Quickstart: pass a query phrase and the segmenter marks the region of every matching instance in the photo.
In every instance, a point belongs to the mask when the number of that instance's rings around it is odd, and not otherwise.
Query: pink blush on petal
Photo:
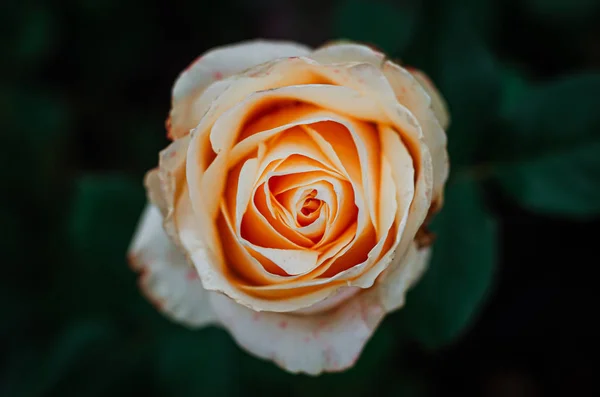
[[[186,274],[186,278],[187,280],[192,281],[199,279],[196,269],[189,269]]]

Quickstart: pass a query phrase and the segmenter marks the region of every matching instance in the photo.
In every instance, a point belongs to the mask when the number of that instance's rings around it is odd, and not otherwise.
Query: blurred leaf
[[[501,116],[506,117],[512,112],[515,107],[515,104],[520,101],[522,97],[530,88],[529,83],[526,78],[518,68],[514,67],[504,67],[502,75],[502,91],[499,112]]]
[[[48,389],[56,385],[70,372],[81,366],[83,361],[89,361],[93,354],[100,354],[115,341],[117,334],[111,323],[103,319],[93,319],[95,320],[79,321],[69,325],[55,342],[51,349],[43,366],[43,371],[38,382],[45,385]]]
[[[0,24],[6,34],[0,34],[0,44],[3,49],[3,61],[0,65],[0,70],[10,74],[12,78],[21,75],[28,76],[23,72],[29,72],[36,68],[40,68],[44,61],[57,47],[59,36],[59,23],[57,19],[55,9],[43,4],[32,4],[26,1],[21,2],[4,0],[1,6],[6,9],[0,9]]]
[[[116,333],[114,328],[106,321],[102,319],[75,321],[67,326],[58,336],[51,347],[43,355],[31,349],[27,349],[27,353],[12,362],[16,373],[7,373],[3,386],[5,395],[13,397],[25,397],[46,396],[63,381],[80,369],[82,365],[88,365],[98,359],[98,355],[105,354],[110,345],[115,342]]]
[[[158,372],[158,380],[161,386],[165,388],[165,395],[172,397],[203,396],[236,396],[249,395],[241,392],[237,358],[240,353],[235,347],[231,337],[223,330],[212,327],[201,331],[180,329],[165,336],[158,344],[158,356],[155,361]]]
[[[513,162],[500,163],[495,173],[498,182],[517,201],[528,208],[548,213],[581,216],[600,213],[600,111],[600,75],[578,75],[524,91],[507,111],[508,124],[505,136],[495,145],[499,158],[517,159]]]
[[[501,72],[492,54],[469,22],[468,13],[455,12],[449,15],[443,26],[436,53],[436,76],[434,80],[448,103],[451,117],[451,121],[448,133],[448,148],[453,166],[473,163],[487,142],[488,129],[495,119],[501,91]]]
[[[499,13],[501,8],[501,2],[497,0],[435,0],[431,6],[439,7],[439,11],[445,16],[444,19],[453,14],[460,13],[464,16],[465,20],[476,35],[480,37],[488,38],[496,33],[496,29],[500,23]],[[444,29],[440,29],[442,35],[448,32]]]
[[[524,162],[502,166],[497,170],[496,175],[503,188],[516,200],[522,205],[530,209],[550,214],[565,215],[579,217],[600,214],[600,141],[565,151],[556,155],[550,155]]]
[[[444,346],[461,333],[470,322],[481,306],[492,282],[497,251],[496,221],[486,212],[476,184],[472,182],[462,182],[451,185],[447,188],[444,208],[433,223],[432,229],[438,236],[433,246],[433,254],[429,267],[423,277],[407,295],[405,307],[399,311],[397,318],[400,325],[410,337],[416,339],[429,348]]]
[[[527,159],[532,156],[559,152],[569,146],[590,142],[600,137],[600,115],[598,111],[600,103],[600,98],[598,94],[600,87],[600,74],[581,74],[567,77],[559,80],[535,87],[524,89],[519,97],[514,99],[512,103],[508,106],[506,118],[509,125],[504,138],[499,144],[503,142],[503,146],[498,148],[505,154]]]
[[[128,113],[120,116],[121,123],[120,134],[129,138],[123,141],[115,150],[120,157],[128,160],[128,165],[132,169],[145,171],[157,165],[158,161],[158,153],[168,146],[169,142],[166,137],[164,122],[165,117],[162,111],[156,110],[148,112],[135,111],[130,108]]]
[[[82,177],[77,181],[71,221],[71,237],[75,245],[86,258],[94,263],[110,267],[111,263],[125,261],[126,250],[138,219],[145,202],[145,194],[141,179],[134,180],[121,175],[87,175]]]
[[[334,36],[341,38],[372,44],[380,48],[388,54],[396,55],[406,47],[411,40],[418,15],[419,2],[404,2],[399,4],[386,1],[346,0],[340,2],[334,12]]]
[[[67,298],[72,297],[68,309],[89,312],[95,310],[112,310],[113,314],[121,313],[132,321],[140,321],[139,315],[155,311],[141,298],[135,283],[136,276],[127,265],[126,252],[140,214],[145,202],[145,196],[141,178],[134,180],[121,175],[86,175],[77,180],[70,221],[69,234],[77,265],[68,267],[57,278],[57,284],[64,278],[71,280],[75,278],[79,279],[78,284],[69,286]]]
[[[49,195],[57,190],[57,179],[62,176],[66,145],[72,118],[71,109],[63,95],[58,92],[36,88],[19,88],[12,86],[0,87],[0,122],[7,124],[2,127],[6,133],[5,150],[4,160],[9,164],[18,164],[19,167],[3,167],[0,174],[5,182],[11,185],[15,189],[22,189],[28,198],[43,201],[45,205],[50,198]],[[24,174],[29,175],[27,179],[22,178]],[[21,161],[27,157],[29,161]]]

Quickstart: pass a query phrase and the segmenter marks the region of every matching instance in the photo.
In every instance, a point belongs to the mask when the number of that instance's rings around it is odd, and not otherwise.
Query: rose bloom
[[[145,180],[149,202],[142,215],[128,255],[132,266],[141,273],[140,284],[145,295],[166,315],[193,328],[214,324],[226,329],[240,346],[257,356],[271,360],[288,371],[315,374],[325,371],[339,371],[352,366],[384,315],[403,306],[405,294],[425,270],[430,250],[426,222],[441,208],[448,167],[445,130],[449,119],[442,99],[426,76],[417,70],[404,68],[367,46],[351,43],[330,44],[316,50],[290,42],[252,41],[214,49],[201,56],[179,75],[172,92],[172,108],[166,125],[171,144],[160,153],[158,167],[149,171]]]

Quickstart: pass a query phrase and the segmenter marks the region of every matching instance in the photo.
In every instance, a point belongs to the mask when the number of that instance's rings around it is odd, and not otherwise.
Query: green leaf
[[[116,331],[110,322],[105,319],[95,318],[97,319],[78,319],[67,325],[53,340],[53,344],[43,353],[38,349],[37,351],[29,347],[11,361],[16,371],[8,374],[4,388],[11,392],[6,395],[16,396],[46,396],[69,380],[73,380],[75,374],[84,367],[94,366],[107,352],[117,340]],[[105,376],[96,376],[95,379],[101,379]]]
[[[230,337],[225,331],[211,327],[200,331],[180,329],[171,333],[161,340],[158,345],[157,370],[159,384],[166,390],[164,394],[172,397],[205,396],[217,395],[224,396],[230,396],[245,395],[241,392],[237,362],[240,352],[235,347]]]
[[[520,101],[523,95],[530,89],[528,80],[521,70],[516,67],[505,66],[503,69],[502,78],[502,89],[499,112],[502,117],[505,117],[511,113],[515,107],[515,104]]]
[[[451,119],[448,135],[448,149],[453,165],[472,164],[487,142],[487,130],[494,122],[501,92],[502,75],[494,57],[471,23],[467,13],[455,11],[447,16],[443,23],[436,45],[435,67],[433,79],[448,103]]]
[[[484,300],[492,282],[497,251],[496,222],[485,209],[476,184],[472,182],[461,182],[450,185],[447,189],[444,208],[433,223],[432,229],[438,236],[433,246],[433,254],[429,267],[420,281],[407,295],[406,306],[397,313],[396,317],[401,327],[410,337],[419,341],[429,348],[436,348],[447,344],[460,334],[471,322]]]
[[[457,10],[465,16],[468,20],[468,24],[478,36],[488,37],[498,33],[497,30],[502,20],[497,16],[501,11],[501,3],[496,0],[463,0],[459,1],[453,0],[437,0],[436,5],[441,13],[446,16],[456,13]],[[447,34],[447,31],[442,30],[442,34]]]
[[[109,267],[111,262],[124,262],[127,247],[145,202],[144,189],[141,180],[136,180],[119,175],[87,175],[82,177],[77,181],[71,221],[71,237],[75,245],[86,258]]]
[[[530,89],[512,106],[507,115],[507,125],[504,138],[498,140],[497,152],[510,160],[496,167],[494,174],[499,183],[512,198],[527,208],[545,213],[575,216],[583,216],[600,213],[600,111],[600,74],[575,76]]]
[[[150,306],[141,297],[135,282],[136,276],[127,265],[126,252],[145,202],[145,195],[141,180],[120,175],[87,175],[78,179],[76,183],[69,226],[69,234],[70,242],[77,265],[65,268],[63,273],[57,275],[56,282],[77,279],[78,283],[64,288],[67,293],[60,296],[70,300],[68,306],[70,310],[80,310],[84,312],[111,310],[113,314],[122,313],[123,316],[133,316],[139,321],[138,316],[145,311],[150,311]]]
[[[397,54],[406,48],[411,40],[418,15],[418,4],[411,2],[406,2],[399,4],[392,4],[391,2],[358,0],[347,0],[340,2],[334,12],[334,35],[338,37],[373,44],[389,54]]]
[[[31,198],[36,198],[44,204],[50,204],[58,189],[57,185],[64,176],[64,166],[66,154],[68,135],[73,120],[72,107],[60,92],[41,88],[19,87],[12,85],[0,88],[0,126],[6,133],[6,139],[3,143],[7,150],[2,155],[7,164],[18,164],[18,167],[3,167],[0,174],[5,183],[12,187],[20,189]],[[25,174],[29,178],[22,178]],[[23,158],[28,158],[24,163]]]
[[[58,47],[60,36],[60,24],[56,8],[49,5],[39,4],[32,4],[28,2],[14,2],[10,5],[3,2],[3,8],[0,14],[0,24],[3,28],[3,33],[0,37],[0,44],[3,49],[4,57],[0,69],[3,75],[10,74],[10,80],[14,81],[15,77],[22,76],[27,80],[31,80],[31,70],[40,69],[44,62]]]
[[[557,215],[566,215],[576,217],[585,217],[591,215],[600,214],[600,141],[581,146],[564,152],[514,164],[505,165],[497,169],[495,173],[497,179],[508,194],[526,208],[543,213]]]

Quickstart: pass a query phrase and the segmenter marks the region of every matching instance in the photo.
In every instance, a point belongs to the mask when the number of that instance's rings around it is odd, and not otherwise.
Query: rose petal
[[[189,326],[200,327],[213,323],[217,321],[209,300],[210,293],[203,288],[194,267],[187,262],[184,256],[168,238],[162,227],[162,215],[156,206],[148,204],[143,212],[129,251],[129,257],[133,268],[141,273],[140,280],[140,287],[149,300],[155,303],[158,309],[175,320]]]
[[[364,62],[369,63],[380,68],[385,59],[385,55],[379,52],[375,51],[369,47],[364,45],[352,43],[341,43],[335,44],[327,45],[317,49],[308,56],[322,64],[333,64],[349,62]]]
[[[290,275],[299,275],[308,273],[317,266],[318,252],[310,250],[297,250],[285,249],[267,248],[251,244],[252,249],[256,251],[271,261]]]
[[[382,280],[376,287],[379,298],[383,306],[387,312],[391,312],[400,308],[404,305],[406,292],[416,283],[424,272],[428,264],[431,252],[429,247],[418,249],[416,244],[413,241],[404,257],[395,258],[390,266],[383,275]]]
[[[432,194],[431,189],[433,177],[432,161],[420,123],[409,109],[397,103],[395,94],[381,70],[369,63],[351,64],[339,69],[335,66],[323,66],[314,61],[302,58],[297,60],[286,60],[270,65],[263,65],[251,71],[223,92],[215,101],[196,129],[190,147],[187,167],[192,206],[196,224],[206,225],[190,243],[204,246],[199,252],[198,260],[205,261],[210,258],[215,264],[198,263],[199,272],[207,266],[212,269],[206,271],[210,284],[219,279],[215,274],[226,268],[215,228],[211,228],[212,220],[217,216],[219,207],[217,196],[223,191],[219,177],[226,169],[234,148],[242,146],[240,141],[236,146],[237,130],[243,129],[243,121],[248,119],[252,113],[247,110],[263,111],[268,108],[252,108],[247,101],[240,107],[236,116],[232,112],[223,118],[224,113],[239,105],[240,95],[238,83],[242,84],[243,90],[265,84],[264,89],[293,81],[299,83],[322,81],[351,87],[360,94],[368,96],[371,110],[368,119],[385,124],[391,124],[410,152],[414,166],[419,205],[411,204],[416,213],[407,219],[411,233],[418,220],[427,212]],[[404,256],[414,234],[399,241],[400,227],[394,225],[393,230],[379,231],[379,238],[372,236],[371,214],[381,210],[378,206],[365,206],[364,184],[372,197],[379,193],[379,188],[373,189],[372,181],[363,182],[362,175],[356,180],[356,173],[361,174],[361,167],[356,154],[353,161],[357,166],[354,174],[347,172],[356,189],[355,199],[359,214],[355,243],[347,245],[331,259],[330,264],[336,261],[336,266],[330,266],[325,279],[286,283],[286,295],[283,302],[272,301],[273,297],[284,298],[280,285],[251,286],[231,284],[224,278],[210,288],[220,290],[237,300],[254,309],[281,311],[297,310],[315,303],[331,295],[341,283],[368,288],[389,264],[394,256]],[[254,150],[260,150],[262,142],[284,129],[264,134],[260,131],[248,136],[254,141],[245,143],[248,151],[240,154],[248,155]],[[311,120],[311,123],[334,121],[349,129],[349,122],[341,122],[339,114],[345,112],[336,110],[332,117]],[[362,258],[366,255],[365,261],[355,266],[351,266],[350,256]],[[216,192],[212,197],[193,196],[206,191]],[[382,169],[378,157],[374,169],[378,172]],[[215,121],[222,123],[218,134]],[[275,95],[271,98],[280,100],[285,97]],[[366,133],[364,138],[369,140],[372,134]],[[276,69],[279,75],[269,77]],[[258,94],[252,94],[258,105]],[[336,152],[337,157],[341,158],[344,153]],[[332,148],[338,148],[339,144],[331,144]],[[252,85],[243,79],[253,80]],[[294,87],[290,92],[301,91]],[[377,186],[380,178],[375,177]]]
[[[179,197],[186,184],[186,155],[189,142],[189,136],[173,141],[167,148],[160,152],[159,156],[158,179],[160,191],[153,190],[153,194],[160,196],[161,208],[164,217],[163,224],[167,235],[176,243],[180,246],[177,228],[174,219],[175,206]],[[158,205],[158,198],[154,198],[150,196],[152,202]]]
[[[400,208],[404,209],[409,208],[410,211],[397,213],[397,223],[401,225],[398,231],[398,236],[401,240],[392,254],[395,258],[404,256],[410,245],[413,241],[417,231],[426,218],[430,203],[430,194],[432,187],[432,181],[427,179],[421,174],[417,179],[414,185],[414,192],[399,188],[397,190],[397,200]],[[380,126],[381,147],[383,148],[383,155],[387,158],[391,165],[391,173],[397,187],[402,186],[407,186],[408,178],[412,178],[410,156],[398,133],[392,129],[386,126]],[[411,204],[407,207],[407,203]]]
[[[281,41],[267,41],[255,40],[216,48],[209,51],[199,57],[179,75],[173,87],[172,94],[171,128],[170,136],[177,138],[186,135],[190,129],[194,128],[214,99],[225,89],[226,85],[221,84],[210,92],[210,95],[203,96],[201,101],[196,100],[205,89],[214,82],[243,71],[252,67],[277,58],[306,55],[310,50],[306,47],[296,43]]]
[[[256,313],[243,306],[237,304],[224,296],[215,296],[212,302],[221,321],[239,345],[256,356],[273,361],[281,367],[291,372],[300,372],[316,375],[324,371],[341,371],[353,365],[365,344],[382,318],[385,311],[377,303],[363,299],[352,299],[347,301],[334,313],[306,316],[268,312]]]
[[[207,234],[205,230],[198,227],[197,218],[192,209],[188,193],[184,191],[177,207],[176,216],[180,239],[198,272],[204,288],[211,291],[221,291],[237,302],[257,311],[266,310],[276,312],[285,312],[307,307],[330,296],[341,286],[341,282],[329,284],[323,288],[319,285],[306,287],[302,295],[294,296],[282,301],[262,298],[245,291],[245,287],[239,285],[234,276],[223,261],[224,256],[217,256],[215,249],[222,249],[221,245],[217,247],[207,244],[205,239]]]
[[[381,182],[379,188],[378,218],[376,220],[378,224],[376,230],[389,230],[395,220],[397,214],[401,213],[403,211],[397,211],[398,206],[397,193],[397,189],[405,189],[405,186],[396,186],[395,181],[392,176],[392,172],[389,160],[384,156],[380,156],[380,168]],[[409,204],[407,203],[399,202],[402,204]]]
[[[228,217],[228,212],[223,210],[217,220],[217,227],[219,231],[224,249],[228,266],[243,279],[236,281],[229,280],[228,282],[236,284],[243,282],[250,283],[254,285],[266,285],[287,282],[287,275],[283,270],[266,258],[261,257],[257,258],[258,253],[251,253],[250,250],[243,246],[240,240],[237,236],[231,221]]]
[[[410,69],[410,72],[425,90],[431,99],[431,106],[443,129],[447,129],[450,122],[450,118],[446,102],[440,94],[436,87],[425,73],[416,69]]]
[[[265,228],[271,229],[266,233],[277,233],[274,243],[278,243],[279,239],[288,240],[281,242],[282,246],[291,245],[290,249],[299,249],[313,247],[313,241],[288,225],[294,221],[291,219],[286,220],[287,214],[279,215],[275,212],[270,210],[268,204],[270,200],[267,196],[269,194],[268,190],[264,188],[265,184],[259,186],[255,193],[254,199],[246,210],[247,218],[243,220],[247,228],[247,233],[252,233],[252,229]],[[273,245],[267,238],[264,244]],[[258,223],[253,223],[252,219]],[[288,211],[283,208],[282,211]]]
[[[323,285],[322,281],[317,280],[305,281],[301,283],[290,285],[286,284],[286,288],[290,291],[295,288],[298,294],[303,293],[308,295],[294,299],[288,299],[288,310],[294,310],[299,308],[299,306],[294,306],[291,302],[303,302],[302,304],[309,302],[315,303],[328,295],[336,285],[337,280],[341,280],[345,277],[354,277],[369,269],[368,276],[363,275],[354,281],[352,281],[352,285],[359,285],[364,288],[371,286],[378,274],[383,271],[391,259],[389,258],[384,261],[378,261],[379,256],[386,248],[390,248],[390,244],[395,240],[387,233],[375,244],[376,241],[372,240],[368,232],[365,236],[358,240],[359,244],[354,248],[346,246],[338,255],[345,255],[343,262],[338,262],[338,266],[330,270],[330,276],[340,271],[340,274],[328,280],[330,287],[317,291],[313,289],[318,285]],[[271,286],[255,287],[249,286],[238,286],[244,290],[251,291],[255,294],[259,293],[267,298],[267,294],[272,295],[277,290],[282,287],[278,285]],[[352,121],[345,120],[341,123],[340,116],[334,114],[329,116],[327,120],[334,120],[339,123],[343,124],[346,128],[352,128]],[[366,260],[350,269],[349,266],[351,257],[360,257],[366,254]],[[359,219],[359,227],[356,234],[361,237],[366,229],[363,228],[368,224],[363,221],[363,225],[361,228]],[[258,306],[260,307],[270,307],[275,303],[271,301],[267,302],[263,301],[266,306]],[[360,199],[355,203],[360,207]],[[334,147],[343,147],[340,145],[331,145]],[[285,302],[281,302],[281,306],[285,306]],[[371,246],[373,248],[369,253],[368,250]],[[332,260],[338,260],[335,256]],[[356,264],[355,258],[352,264]],[[344,153],[339,152],[338,156]]]
[[[241,124],[253,113],[260,113],[260,105],[267,109],[284,100],[289,102],[298,101],[319,108],[323,108],[339,114],[357,118],[380,121],[385,120],[383,113],[372,102],[355,90],[342,86],[315,84],[304,84],[271,89],[266,91],[256,92],[234,106],[217,119],[211,131],[210,138],[213,150],[218,153],[231,147],[239,136]],[[252,129],[257,132],[281,125],[274,120],[262,118],[270,127],[259,124]]]
[[[294,373],[300,372],[315,375],[325,371],[330,372],[341,371],[353,365],[367,342],[387,312],[402,307],[407,290],[424,270],[428,256],[428,250],[417,251],[414,244],[408,254],[391,269],[383,280],[368,291],[363,291],[351,297],[343,296],[346,300],[335,309],[321,314],[302,315],[270,312],[256,313],[224,296],[215,294],[210,298],[222,324],[226,327],[238,344],[256,356],[273,361],[283,368]],[[350,289],[350,295],[357,292]]]
[[[198,224],[205,225],[202,231],[207,245],[215,250],[215,257],[219,257],[220,250],[215,228],[211,226],[211,219],[215,218],[219,206],[221,194],[224,190],[225,180],[222,176],[226,171],[227,155],[223,153],[217,156],[205,172],[202,165],[206,162],[206,152],[202,150],[202,136],[194,133],[191,140],[187,156],[187,180],[193,211],[197,219]],[[258,138],[266,139],[274,134],[290,128],[296,125],[323,121],[336,120],[339,116],[333,113],[323,111],[314,113],[307,113],[307,109],[298,112],[302,116],[296,120],[295,115],[288,116],[292,119],[289,124],[285,124],[275,129],[255,134],[251,138],[258,137],[253,145],[257,145],[262,141]],[[355,200],[358,207],[362,206],[363,199],[362,194],[355,190]],[[242,146],[244,142],[240,142],[234,149]],[[214,193],[210,195],[201,194],[208,191]],[[360,170],[360,166],[356,165],[355,169]],[[347,149],[343,149],[346,155]]]
[[[274,137],[267,147],[265,147],[265,154],[261,162],[259,174],[262,176],[266,168],[275,160],[284,160],[293,155],[302,156],[320,163],[320,167],[325,169],[325,171],[332,171],[340,173],[340,171],[321,150],[318,145],[309,138],[302,127],[294,127],[284,131],[279,135]],[[235,153],[237,146],[233,148],[231,162],[235,162],[237,156]],[[286,117],[284,121],[283,125],[288,125],[292,121]],[[280,161],[276,167],[278,168],[285,167]],[[269,118],[276,118],[278,113],[269,115]],[[272,128],[267,128],[260,133],[272,130]],[[238,144],[243,145],[244,140]],[[300,121],[296,118],[296,122]],[[276,171],[273,168],[272,172]]]
[[[163,217],[167,215],[169,205],[162,192],[161,180],[159,174],[160,172],[158,167],[147,172],[144,181],[144,185],[150,202],[158,207]]]
[[[389,61],[385,63],[383,70],[399,101],[411,111],[419,121],[423,131],[424,137],[431,154],[433,166],[433,200],[438,207],[442,206],[443,196],[443,188],[448,177],[449,172],[446,134],[440,125],[443,121],[433,107],[436,99],[420,84],[415,74]]]

